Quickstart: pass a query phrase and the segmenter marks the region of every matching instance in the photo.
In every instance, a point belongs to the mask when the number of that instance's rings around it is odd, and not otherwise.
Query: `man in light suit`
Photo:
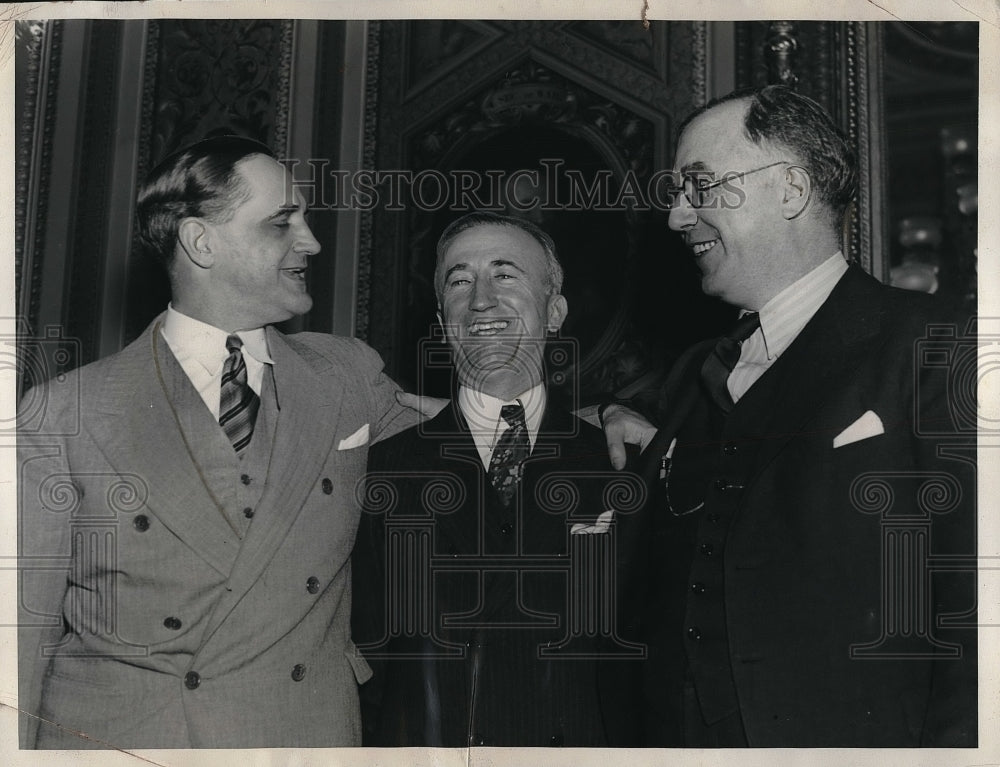
[[[455,221],[440,237],[435,281],[440,319],[455,359],[458,392],[437,417],[375,446],[369,465],[370,506],[363,515],[354,556],[355,641],[376,672],[362,690],[366,746],[582,746],[637,745],[637,716],[628,714],[639,698],[626,683],[639,668],[644,649],[627,641],[629,626],[615,627],[616,612],[636,614],[620,604],[629,591],[622,579],[635,568],[616,557],[623,522],[642,503],[640,478],[610,471],[602,432],[549,403],[542,369],[546,335],[558,331],[568,311],[553,240],[529,221],[477,212]],[[638,536],[634,524],[625,531]]]
[[[643,625],[651,656],[646,673],[647,743],[699,747],[975,746],[976,738],[975,443],[953,425],[951,409],[962,393],[948,390],[947,359],[956,357],[965,328],[929,297],[888,288],[845,260],[840,250],[840,222],[856,187],[853,156],[828,116],[817,104],[781,86],[727,96],[695,113],[681,130],[675,161],[680,180],[673,192],[668,225],[682,234],[702,273],[702,290],[742,310],[737,332],[690,349],[674,369],[664,395],[667,415],[653,438],[637,417],[614,405],[603,411],[610,440],[626,431],[643,438],[657,529],[652,544],[662,565]],[[922,340],[935,345],[937,356],[919,356]]]
[[[166,261],[173,301],[134,342],[119,353],[70,373],[28,395],[34,405],[19,424],[20,569],[19,693],[22,748],[183,748],[357,746],[361,735],[357,687],[371,672],[353,650],[350,634],[350,553],[359,516],[355,487],[365,472],[368,443],[414,423],[416,414],[399,406],[376,353],[357,340],[310,333],[285,336],[271,325],[311,309],[306,283],[307,260],[321,250],[305,220],[305,206],[289,175],[265,146],[237,136],[202,141],[164,160],[148,177],[138,197],[138,233],[145,248]]]

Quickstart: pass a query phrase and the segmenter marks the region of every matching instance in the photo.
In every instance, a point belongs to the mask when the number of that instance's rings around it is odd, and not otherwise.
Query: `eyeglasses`
[[[779,161],[764,166],[741,172],[732,172],[724,174],[721,179],[710,181],[705,178],[699,178],[697,174],[683,174],[681,187],[670,182],[666,186],[668,209],[678,207],[680,194],[685,195],[693,208],[699,208],[706,207],[712,200],[712,190],[722,185],[756,172],[784,164],[792,164],[787,161]]]

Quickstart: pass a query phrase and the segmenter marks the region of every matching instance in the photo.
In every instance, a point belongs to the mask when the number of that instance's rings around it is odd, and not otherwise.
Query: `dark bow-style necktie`
[[[260,402],[259,397],[248,384],[246,367],[242,352],[242,340],[235,334],[227,337],[226,344],[229,355],[224,364],[221,380],[219,422],[237,453],[241,453],[250,443],[253,433],[255,421]]]
[[[731,332],[720,339],[706,360],[701,371],[702,380],[713,401],[725,412],[731,411],[734,405],[727,383],[730,374],[735,367],[740,358],[742,343],[752,335],[760,325],[759,313],[748,313],[741,317]]]
[[[508,505],[515,494],[523,473],[523,463],[530,453],[530,445],[523,406],[519,403],[514,405],[506,405],[501,408],[500,415],[509,425],[498,441],[493,452],[488,472],[490,481],[504,505]]]

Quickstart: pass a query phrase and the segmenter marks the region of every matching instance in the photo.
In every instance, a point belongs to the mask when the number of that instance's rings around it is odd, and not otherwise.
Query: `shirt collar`
[[[546,400],[545,385],[539,384],[511,400],[502,400],[464,386],[459,386],[458,397],[458,404],[468,424],[474,440],[478,446],[484,446],[491,451],[507,427],[506,422],[502,422],[500,412],[503,405],[521,403],[525,412],[525,419],[531,446],[534,446],[543,416]]]
[[[218,374],[228,355],[226,351],[226,340],[231,333],[188,316],[177,310],[170,303],[163,322],[162,332],[171,347],[185,357],[196,360],[212,375]],[[240,330],[238,334],[244,345],[242,351],[262,363],[274,364],[268,352],[266,336],[263,327],[249,330]]]
[[[766,303],[759,313],[762,334],[768,361],[783,353],[828,297],[849,266],[840,250],[821,264],[783,290]]]

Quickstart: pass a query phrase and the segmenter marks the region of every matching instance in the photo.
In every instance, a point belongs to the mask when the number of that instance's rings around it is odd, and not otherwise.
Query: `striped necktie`
[[[498,441],[492,455],[488,473],[490,481],[505,506],[509,505],[523,474],[523,464],[530,452],[530,445],[523,406],[519,403],[515,405],[504,405],[500,412],[503,419],[507,422],[508,426]]]
[[[741,317],[732,331],[720,339],[706,360],[701,371],[702,380],[714,402],[725,412],[731,411],[734,405],[728,386],[728,377],[740,359],[742,343],[752,335],[760,325],[759,313],[748,313]]]
[[[242,453],[250,443],[260,402],[259,397],[248,384],[246,367],[241,349],[243,344],[239,336],[234,334],[227,337],[226,344],[229,355],[224,364],[221,380],[219,422],[237,453]]]

